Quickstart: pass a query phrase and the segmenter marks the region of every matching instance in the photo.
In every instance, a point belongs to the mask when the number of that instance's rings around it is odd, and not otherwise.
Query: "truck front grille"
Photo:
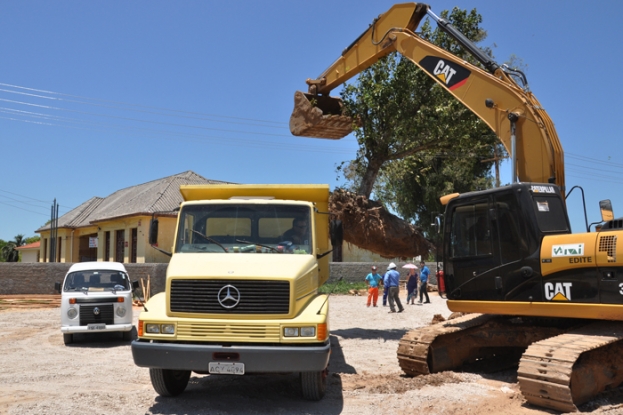
[[[180,321],[177,325],[177,336],[178,340],[202,341],[218,339],[222,341],[232,342],[253,340],[259,342],[279,342],[280,338],[280,324],[238,324],[206,322],[194,320],[192,321]]]
[[[283,315],[289,313],[290,297],[290,285],[288,281],[229,280],[175,279],[171,281],[170,300],[170,308],[172,312],[219,314],[276,314]]]
[[[112,304],[105,304],[101,305],[80,305],[80,325],[82,326],[93,323],[97,323],[114,324],[114,312]]]

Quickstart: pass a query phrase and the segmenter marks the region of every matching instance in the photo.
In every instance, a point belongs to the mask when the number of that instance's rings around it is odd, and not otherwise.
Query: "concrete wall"
[[[0,263],[0,295],[31,294],[56,294],[54,287],[54,282],[61,282],[72,264],[68,263]],[[151,283],[150,291],[152,295],[165,290],[166,264],[146,263],[142,264],[136,263],[124,263],[132,281],[138,281],[142,278],[146,283],[149,274]],[[372,265],[376,265],[380,274],[383,275],[386,271],[387,263],[369,263],[360,262],[356,263],[330,263],[330,276],[328,284],[334,282],[341,276],[344,281],[355,282],[363,282],[365,277],[370,271]],[[436,270],[434,262],[427,265],[431,271],[430,283],[436,284],[435,272]],[[396,262],[397,268],[404,278],[407,270],[401,268],[404,263]]]
[[[70,263],[0,263],[0,295],[31,294],[56,294],[54,287],[55,282],[62,282],[65,275],[72,264]],[[132,281],[138,281],[141,277],[146,281],[149,274],[151,283],[151,295],[164,290],[164,286],[166,269],[168,264],[124,264]]]

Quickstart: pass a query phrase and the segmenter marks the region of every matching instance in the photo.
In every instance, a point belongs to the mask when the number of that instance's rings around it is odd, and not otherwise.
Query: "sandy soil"
[[[257,376],[193,376],[185,393],[176,398],[163,398],[154,393],[147,370],[133,365],[129,342],[122,342],[120,334],[100,334],[76,337],[76,342],[70,346],[64,346],[60,329],[60,308],[34,309],[11,309],[0,311],[0,353],[2,360],[0,375],[0,414],[194,414],[396,414],[549,414],[556,413],[527,405],[519,392],[514,371],[489,374],[447,372],[412,378],[403,377],[396,359],[397,343],[407,330],[428,324],[435,314],[450,316],[444,300],[431,292],[432,305],[407,305],[404,314],[387,314],[388,307],[365,308],[365,298],[356,296],[334,296],[330,297],[332,353],[328,394],[319,403],[301,400],[297,375]],[[623,392],[618,390],[582,406],[582,412],[596,414],[623,414]],[[134,308],[134,318],[138,317],[140,309]]]

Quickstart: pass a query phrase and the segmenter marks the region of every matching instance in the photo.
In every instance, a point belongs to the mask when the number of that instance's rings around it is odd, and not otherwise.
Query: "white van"
[[[65,344],[73,343],[73,334],[117,331],[122,332],[124,340],[128,341],[132,339],[133,320],[132,305],[132,293],[137,284],[131,282],[123,264],[115,262],[85,262],[72,265],[65,277],[61,288],[60,282],[55,284],[55,289],[61,293],[61,329]]]

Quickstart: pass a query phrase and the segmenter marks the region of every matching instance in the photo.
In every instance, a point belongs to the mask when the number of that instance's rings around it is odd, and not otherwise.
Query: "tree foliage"
[[[26,244],[23,234],[19,234],[14,237],[14,240],[10,241],[4,241],[0,240],[0,262],[18,262],[19,256],[19,252],[14,248],[22,246]]]
[[[444,194],[489,188],[492,184],[491,168],[496,150],[501,156],[505,151],[494,134],[478,117],[465,107],[408,59],[397,54],[390,54],[361,73],[355,82],[345,86],[341,94],[346,112],[360,120],[360,127],[353,131],[360,145],[356,159],[339,167],[347,180],[349,189],[367,197],[374,193],[375,198],[404,218],[415,222],[425,230],[430,230],[431,216],[442,209],[438,198]],[[475,9],[469,12],[455,7],[450,14],[444,10],[441,15],[476,44],[486,38],[486,33],[480,26],[482,19]],[[457,56],[479,65],[463,48],[444,32],[434,29],[427,20],[421,27],[421,36]]]

